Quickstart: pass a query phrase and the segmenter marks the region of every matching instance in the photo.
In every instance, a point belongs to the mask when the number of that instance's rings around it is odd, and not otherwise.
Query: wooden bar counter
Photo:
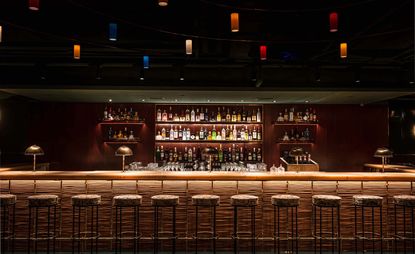
[[[117,171],[17,171],[5,170],[0,172],[0,182],[1,192],[16,194],[18,199],[16,209],[16,229],[18,240],[22,243],[17,245],[21,250],[25,249],[27,238],[28,204],[27,199],[28,195],[49,193],[59,195],[61,202],[61,216],[58,242],[61,250],[66,251],[70,249],[71,223],[72,214],[71,196],[78,194],[98,194],[102,196],[99,219],[101,236],[99,242],[100,250],[109,251],[113,243],[111,237],[114,230],[113,221],[112,197],[121,194],[139,194],[143,196],[143,204],[140,210],[140,229],[143,235],[140,245],[142,250],[151,250],[153,211],[150,200],[152,195],[171,194],[180,196],[180,203],[177,209],[178,250],[193,252],[193,241],[195,210],[191,201],[192,196],[198,194],[214,194],[220,196],[220,205],[217,209],[218,229],[218,250],[230,250],[233,218],[233,210],[230,204],[230,196],[237,194],[250,194],[260,197],[256,216],[258,237],[257,250],[267,252],[273,249],[273,208],[270,197],[277,194],[292,194],[300,197],[299,216],[300,250],[313,250],[311,233],[311,196],[317,194],[339,195],[342,199],[341,207],[342,245],[343,251],[353,251],[353,232],[354,208],[351,197],[356,194],[378,195],[383,197],[383,229],[385,233],[384,249],[393,250],[393,208],[392,197],[397,194],[414,194],[415,173],[411,171],[399,173],[339,172],[292,172],[278,173],[252,172],[180,172],[134,171],[123,172]],[[242,213],[239,218],[242,232],[250,227],[248,213]],[[169,211],[165,211],[162,223],[163,227],[169,227]],[[199,250],[210,249],[209,241],[200,243]],[[208,230],[208,223],[200,223],[199,230]],[[242,249],[249,249],[249,241],[242,241]],[[131,225],[131,217],[125,216],[125,225]],[[209,211],[201,211],[203,219],[209,217]],[[167,240],[162,247],[165,251],[170,248]],[[132,247],[126,242],[125,248]]]

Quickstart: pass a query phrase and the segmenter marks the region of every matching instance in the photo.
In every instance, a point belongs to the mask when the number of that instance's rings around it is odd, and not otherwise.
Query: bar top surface
[[[129,171],[125,172],[117,171],[39,171],[35,172],[29,171],[2,171],[0,174],[0,180],[197,180],[220,181],[268,181],[272,180],[295,181],[415,181],[415,172],[394,173],[362,172],[289,172],[280,173],[258,172],[172,172],[150,171]]]

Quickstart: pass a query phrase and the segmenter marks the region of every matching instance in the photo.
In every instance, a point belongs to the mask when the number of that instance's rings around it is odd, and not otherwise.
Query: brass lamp
[[[208,156],[208,168],[211,173],[212,170],[212,156],[216,155],[217,153],[217,149],[216,149],[212,147],[207,147],[202,150],[202,155],[207,156]]]
[[[383,147],[381,147],[376,150],[374,154],[374,157],[378,157],[382,158],[382,172],[384,172],[384,168],[386,163],[386,158],[390,158],[393,157],[393,152],[387,148]]]
[[[303,156],[305,154],[303,148],[298,147],[294,147],[296,148],[291,149],[289,153],[289,156],[294,157],[295,157],[296,163],[297,165],[299,161],[299,156]]]
[[[128,147],[123,145],[118,148],[115,153],[115,156],[122,156],[122,172],[125,172],[125,157],[128,156],[132,156],[133,154],[132,150]]]
[[[32,145],[26,149],[24,154],[26,155],[33,156],[33,171],[37,170],[36,169],[36,156],[44,155],[44,152],[42,148],[36,145]]]

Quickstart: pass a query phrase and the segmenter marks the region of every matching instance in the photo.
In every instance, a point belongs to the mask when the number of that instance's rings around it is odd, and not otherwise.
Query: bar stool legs
[[[77,252],[80,253],[81,251],[81,244],[82,240],[89,240],[90,246],[90,253],[93,253],[95,242],[95,252],[98,253],[99,226],[99,206],[101,202],[101,196],[97,195],[88,195],[82,194],[80,195],[72,196],[71,200],[73,209],[72,214],[72,253],[75,253],[75,241],[77,244]],[[88,209],[90,214],[89,231],[88,230]],[[86,231],[81,231],[81,221],[83,225],[84,224]],[[85,212],[85,216],[81,216],[81,212]]]
[[[1,241],[0,252],[5,254],[6,250],[11,250],[11,252],[14,253],[15,241],[15,211],[16,211],[15,207],[17,199],[16,195],[10,194],[0,194],[0,209],[1,207],[0,234]],[[11,241],[11,247],[10,244],[10,239]]]
[[[176,208],[179,203],[179,197],[174,195],[156,195],[151,197],[151,203],[154,208],[153,231],[153,247],[154,253],[158,253],[160,234],[166,234],[171,235],[166,238],[172,240],[172,253],[175,253],[176,249],[176,241],[177,237],[176,224]],[[159,231],[159,209],[165,207],[172,207],[172,231]]]
[[[365,240],[371,240],[372,244],[372,250],[374,254],[376,241],[380,241],[380,250],[383,254],[383,235],[382,206],[382,202],[383,198],[378,196],[364,195],[354,195],[353,198],[354,209],[355,231],[355,251],[358,252],[358,240],[361,240],[362,244],[362,253],[366,251],[365,246]],[[370,224],[371,232],[367,232],[365,227],[367,222],[365,222],[365,208],[369,208],[371,212],[371,222]],[[376,226],[375,219],[375,208],[379,208],[379,217],[380,215],[379,224],[380,222],[378,234],[375,230]],[[358,208],[361,208],[361,232],[358,231]],[[366,236],[369,235],[369,237]]]
[[[314,252],[317,252],[317,240],[319,240],[319,252],[322,253],[322,240],[331,240],[332,252],[334,252],[336,245],[338,253],[341,253],[341,242],[340,219],[340,208],[341,198],[337,196],[331,195],[313,195],[312,198],[312,218],[313,230],[312,234],[314,238]],[[330,223],[331,232],[323,231],[323,209],[329,209],[329,212],[331,212]],[[320,225],[317,228],[317,219]],[[334,210],[336,210],[336,217],[334,215]],[[319,210],[317,215],[317,209]],[[330,236],[324,236],[328,234]],[[335,218],[337,219],[335,223]]]
[[[399,250],[398,246],[399,242],[404,243],[402,247],[405,254],[408,247],[406,242],[410,241],[410,245],[409,249],[415,252],[415,222],[414,218],[415,200],[415,196],[411,195],[398,195],[393,197],[394,209],[394,250],[396,254]],[[403,219],[402,217],[401,226],[398,222],[397,216],[399,208],[401,208]],[[406,217],[409,210],[410,218]],[[403,228],[403,231],[400,231],[399,228]],[[408,230],[411,230],[407,231],[407,225],[408,223]]]
[[[46,240],[47,248],[46,250],[48,254],[50,251],[50,240],[53,240],[52,246],[52,250],[55,254],[56,240],[56,217],[58,201],[58,196],[54,195],[35,195],[28,197],[29,203],[29,210],[28,233],[28,253],[31,253],[31,249],[32,241],[34,241],[34,250],[36,254],[38,250],[38,242],[41,240]],[[39,213],[46,210],[47,214],[46,215],[47,223],[42,227],[46,226],[46,230],[40,230],[39,223],[40,218]],[[51,207],[53,210],[53,232],[51,232]],[[32,233],[32,227],[34,227],[34,233]],[[34,216],[32,215],[34,212]]]

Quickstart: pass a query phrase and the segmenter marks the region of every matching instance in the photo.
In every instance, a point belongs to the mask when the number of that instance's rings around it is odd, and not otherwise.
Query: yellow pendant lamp
[[[347,43],[341,43],[340,46],[340,57],[343,58],[347,58]]]

